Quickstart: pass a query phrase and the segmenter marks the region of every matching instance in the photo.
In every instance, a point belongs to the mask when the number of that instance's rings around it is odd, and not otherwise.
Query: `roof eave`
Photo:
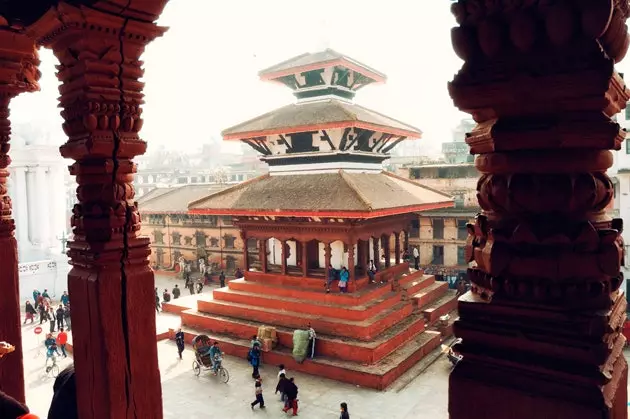
[[[310,64],[293,67],[277,71],[266,71],[264,70],[258,73],[261,80],[266,81],[272,81],[278,78],[298,73],[331,67],[337,65],[343,65],[343,66],[366,76],[374,80],[374,83],[385,83],[387,79],[386,75],[377,71],[358,64],[351,60],[341,57]]]

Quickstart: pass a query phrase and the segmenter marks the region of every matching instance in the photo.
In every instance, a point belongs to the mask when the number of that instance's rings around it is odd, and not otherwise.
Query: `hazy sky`
[[[331,47],[387,74],[389,80],[383,85],[365,87],[355,98],[359,103],[421,128],[425,132],[423,140],[438,147],[441,142],[450,140],[450,131],[464,115],[454,108],[447,92],[447,83],[462,64],[451,48],[450,29],[454,24],[449,1],[395,0],[373,2],[322,0],[315,2],[283,0],[235,0],[231,1],[171,0],[158,23],[171,28],[166,35],[150,44],[143,58],[145,62],[146,101],[142,137],[153,147],[163,145],[168,148],[195,147],[230,126],[291,102],[294,98],[286,87],[259,81],[257,74],[259,70],[299,54]],[[63,141],[56,101],[58,94],[54,67],[56,60],[49,51],[42,51],[42,91],[36,94],[22,95],[12,103],[12,118],[16,120],[48,125],[56,142]]]

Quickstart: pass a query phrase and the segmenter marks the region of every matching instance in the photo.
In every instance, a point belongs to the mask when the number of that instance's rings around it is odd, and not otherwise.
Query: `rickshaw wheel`
[[[219,372],[220,378],[223,383],[227,383],[229,380],[229,374],[228,370],[222,367],[221,367]]]
[[[51,373],[52,377],[56,378],[58,376],[59,372],[59,366],[55,364],[56,365],[51,366]]]
[[[197,361],[193,361],[192,367],[195,375],[198,376],[200,375],[201,369],[201,368],[198,362]]]

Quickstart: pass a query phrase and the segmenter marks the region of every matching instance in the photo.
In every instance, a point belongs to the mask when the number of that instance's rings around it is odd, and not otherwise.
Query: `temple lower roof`
[[[222,134],[225,139],[244,139],[277,134],[285,134],[340,127],[353,127],[377,130],[382,132],[414,138],[420,138],[422,133],[420,129],[359,105],[341,100],[331,98],[290,104],[224,130]]]
[[[164,188],[155,188],[143,196],[138,199],[138,205],[141,213],[170,213],[179,212],[183,213],[187,212],[188,202],[197,200],[225,189],[227,185],[215,184],[206,184],[202,185],[185,185],[176,187]]]
[[[441,192],[388,172],[372,173],[359,173],[340,170],[330,173],[324,173],[278,176],[266,175],[259,177],[190,203],[188,207],[190,213],[215,215],[290,216],[369,218],[423,211],[431,209],[454,207],[453,198]]]

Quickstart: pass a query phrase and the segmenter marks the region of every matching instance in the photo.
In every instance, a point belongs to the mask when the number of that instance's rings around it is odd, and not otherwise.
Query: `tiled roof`
[[[360,214],[361,219],[385,213],[402,213],[440,208],[453,207],[453,199],[448,195],[388,172],[372,173],[360,173],[341,171],[327,173],[271,176],[267,175],[253,179],[191,203],[188,208],[192,212],[213,214],[248,214],[271,215],[285,213],[308,214],[314,216],[320,214],[337,213]]]
[[[299,69],[303,67],[311,66],[317,64],[340,60],[344,60],[379,76],[382,78],[387,78],[384,74],[343,54],[331,49],[327,49],[323,51],[312,53],[305,53],[289,59],[270,67],[260,71],[259,74],[261,77],[267,75],[282,72],[293,69]]]
[[[172,190],[174,188],[159,187],[155,187],[157,188],[152,189],[137,199],[137,201],[139,205],[143,205],[147,201],[162,195]]]
[[[187,185],[170,188],[157,188],[163,193],[157,193],[145,200],[138,200],[140,213],[150,213],[154,212],[158,213],[171,212],[187,212],[189,203],[214,193],[219,192],[225,189],[228,185]]]
[[[316,101],[290,104],[224,130],[221,134],[228,139],[237,139],[254,137],[258,136],[284,133],[299,132],[301,129],[294,129],[300,127],[338,123],[345,126],[360,126],[364,124],[380,127],[386,133],[392,130],[402,131],[401,135],[405,135],[415,138],[421,137],[421,130],[415,127],[359,105],[331,98]]]

